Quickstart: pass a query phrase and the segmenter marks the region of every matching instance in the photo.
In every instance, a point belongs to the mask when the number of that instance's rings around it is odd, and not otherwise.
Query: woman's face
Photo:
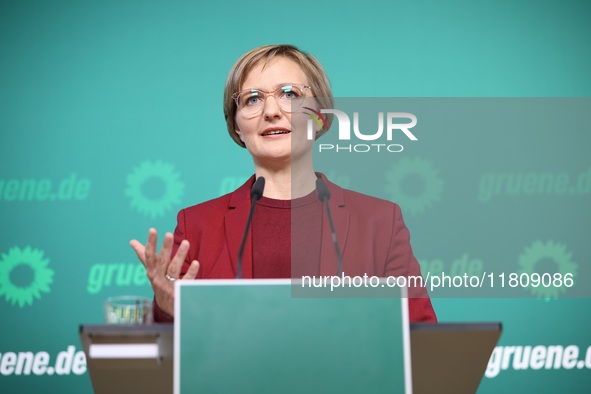
[[[282,109],[271,94],[264,101],[262,111],[256,116],[246,116],[240,108],[237,110],[236,117],[237,133],[252,156],[256,164],[269,164],[274,166],[289,163],[291,159],[297,160],[307,156],[311,159],[313,141],[308,141],[306,137],[306,118],[301,114],[293,114]],[[308,85],[308,80],[305,74],[295,62],[285,57],[276,57],[263,64],[255,66],[248,74],[240,90],[257,89],[267,92],[272,92],[278,88],[287,84],[293,84]],[[305,89],[306,95],[311,96],[309,89]]]

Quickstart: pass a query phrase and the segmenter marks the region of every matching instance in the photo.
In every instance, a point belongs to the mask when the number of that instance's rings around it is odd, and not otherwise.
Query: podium
[[[475,392],[500,334],[500,324],[409,324],[406,298],[292,298],[290,280],[209,280],[205,281],[180,281],[176,286],[175,325],[119,326],[82,326],[80,332],[95,393],[125,394],[152,392],[177,394],[199,392],[241,393],[364,392],[412,393],[415,384],[415,393],[432,392],[434,386],[439,393]]]
[[[182,281],[176,286],[175,323],[175,355],[174,394],[201,392],[241,393],[298,393],[307,392],[330,393],[410,393],[411,385],[407,300],[400,297],[400,289],[391,289],[397,292],[394,296],[382,298],[353,298],[333,297],[326,290],[321,295],[325,298],[293,298],[292,293],[294,280],[209,280],[205,281]]]
[[[80,325],[80,335],[83,349],[86,355],[87,365],[95,394],[108,393],[112,394],[157,393],[171,393],[173,384],[173,324],[137,325],[112,325]]]

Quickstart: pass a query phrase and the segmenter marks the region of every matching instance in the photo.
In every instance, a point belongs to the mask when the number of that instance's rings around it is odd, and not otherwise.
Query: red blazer
[[[322,175],[331,193],[330,206],[342,255],[344,273],[349,276],[375,275],[379,277],[421,275],[419,265],[412,252],[409,232],[404,223],[399,206],[389,201],[379,199],[341,188],[330,182]],[[177,224],[174,234],[173,256],[182,240],[187,239],[190,243],[190,249],[181,271],[181,277],[187,272],[191,261],[197,260],[201,263],[197,279],[230,279],[236,277],[236,259],[250,209],[250,191],[255,179],[253,175],[244,185],[233,192],[212,200],[182,210],[178,213]],[[410,289],[409,312],[411,322],[425,321],[436,322],[436,317],[426,290],[422,289]],[[336,255],[331,237],[326,211],[323,218],[323,238],[321,242],[320,275],[337,275]],[[243,258],[243,278],[252,278],[252,243],[247,240]],[[162,312],[154,302],[154,317],[156,321],[172,321],[171,317]]]

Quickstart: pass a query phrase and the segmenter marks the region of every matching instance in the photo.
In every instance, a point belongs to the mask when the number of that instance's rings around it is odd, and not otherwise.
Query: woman
[[[256,48],[240,57],[228,75],[224,95],[224,110],[229,134],[234,141],[247,149],[253,159],[256,174],[235,192],[180,211],[174,236],[167,232],[160,253],[156,252],[157,232],[151,228],[145,248],[137,239],[129,242],[145,267],[155,295],[154,316],[156,321],[172,321],[174,308],[174,280],[236,278],[236,258],[251,204],[250,190],[256,178],[264,177],[266,181],[263,196],[258,202],[243,260],[243,278],[286,278],[307,275],[335,275],[337,267],[334,248],[322,206],[315,193],[317,176],[312,165],[313,142],[306,137],[307,116],[301,112],[302,107],[332,108],[332,96],[328,80],[321,65],[311,56],[290,45],[274,45]],[[372,275],[379,276],[420,275],[420,269],[410,247],[408,231],[396,204],[342,189],[324,179],[331,194],[330,204],[342,252],[343,268],[346,275]],[[437,321],[425,289],[418,289],[409,301],[410,321]],[[328,130],[331,119],[326,118],[327,128],[315,125],[316,139]]]

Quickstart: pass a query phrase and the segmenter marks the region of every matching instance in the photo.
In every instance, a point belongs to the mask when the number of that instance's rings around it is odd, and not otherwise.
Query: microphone
[[[261,176],[257,178],[251,190],[251,199],[258,201],[262,196],[263,194],[265,183],[265,178]]]
[[[249,214],[245,230],[242,239],[238,254],[237,261],[237,266],[236,279],[242,279],[242,262],[244,251],[246,241],[251,224],[252,219],[257,201],[262,197],[265,183],[265,180],[262,176],[257,178],[251,190],[250,197],[251,195],[251,205]]]
[[[326,184],[321,177],[318,177],[316,181],[316,189],[319,200],[322,201],[326,209],[330,227],[332,239],[335,248],[337,259],[337,275],[341,276],[343,272],[343,266],[342,257],[338,243],[333,221],[329,205],[330,196],[330,192]]]

